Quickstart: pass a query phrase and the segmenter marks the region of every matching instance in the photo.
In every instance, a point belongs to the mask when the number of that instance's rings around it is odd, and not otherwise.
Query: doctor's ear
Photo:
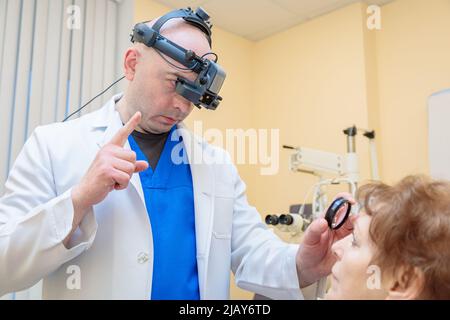
[[[132,47],[127,50],[125,54],[124,61],[124,70],[125,76],[127,80],[132,81],[134,78],[136,71],[136,66],[138,62],[138,61],[141,57],[141,53],[139,51],[136,47]]]
[[[396,270],[394,275],[391,281],[389,292],[388,299],[399,300],[407,300],[422,299],[425,287],[425,275],[419,268],[410,266],[404,266]]]

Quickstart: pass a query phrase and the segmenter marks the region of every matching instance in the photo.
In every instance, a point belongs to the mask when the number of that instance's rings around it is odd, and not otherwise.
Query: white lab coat
[[[0,295],[29,288],[43,278],[43,299],[148,299],[151,295],[152,282],[153,248],[151,228],[138,173],[134,174],[127,189],[122,191],[113,191],[84,218],[68,249],[62,243],[71,229],[73,214],[71,188],[79,182],[101,147],[110,140],[123,124],[114,104],[122,95],[117,95],[101,109],[73,121],[38,127],[29,139],[17,159],[6,183],[6,193],[0,200]],[[184,129],[182,135],[190,161],[194,191],[197,258],[200,295],[202,299],[229,299],[230,268],[234,273],[238,286],[274,299],[302,299],[296,271],[295,257],[298,246],[282,242],[263,224],[257,211],[247,203],[244,184],[226,152],[208,144]],[[202,155],[210,159],[226,159],[223,164],[193,163],[192,154]]]

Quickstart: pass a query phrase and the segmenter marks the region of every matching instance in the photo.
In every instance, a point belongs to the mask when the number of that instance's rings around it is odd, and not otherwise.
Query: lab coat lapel
[[[182,137],[190,166],[193,182],[195,217],[197,256],[200,295],[203,300],[206,290],[208,262],[211,240],[214,209],[214,175],[212,167],[204,162],[205,155],[202,141],[189,132],[182,123],[178,127],[179,133]]]

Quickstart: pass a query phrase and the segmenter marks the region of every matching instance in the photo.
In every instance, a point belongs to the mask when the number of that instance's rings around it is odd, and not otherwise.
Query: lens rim
[[[343,226],[350,214],[351,210],[351,203],[346,199],[342,197],[340,197],[333,201],[333,202],[329,207],[325,215],[325,219],[327,220],[329,228],[333,230],[336,230]],[[346,211],[344,219],[337,226],[333,227],[333,222],[334,218],[341,208],[347,204],[347,211]]]

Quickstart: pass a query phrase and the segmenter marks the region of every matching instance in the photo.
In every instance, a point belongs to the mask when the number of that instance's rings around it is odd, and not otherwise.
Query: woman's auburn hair
[[[399,267],[417,268],[423,273],[425,282],[420,298],[437,299],[450,299],[450,182],[433,180],[425,176],[419,175],[417,176],[409,176],[392,186],[382,183],[370,183],[359,188],[357,198],[362,210],[368,215],[372,217],[369,229],[369,236],[376,248],[376,253],[373,260],[383,271],[394,275]]]

